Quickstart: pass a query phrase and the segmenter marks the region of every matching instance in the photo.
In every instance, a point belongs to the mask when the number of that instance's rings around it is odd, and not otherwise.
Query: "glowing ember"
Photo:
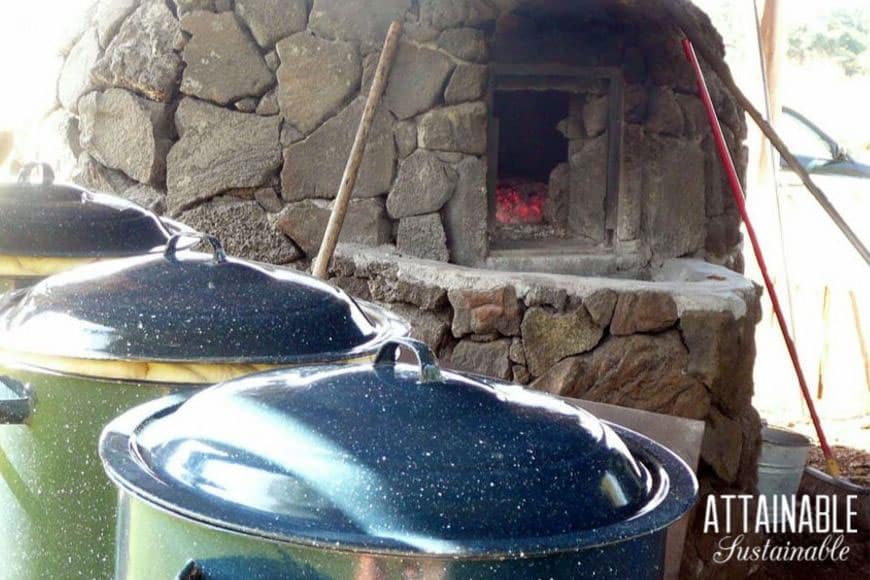
[[[548,185],[545,183],[516,179],[500,181],[496,187],[496,219],[499,223],[508,224],[541,224],[544,220],[543,212],[548,194]]]

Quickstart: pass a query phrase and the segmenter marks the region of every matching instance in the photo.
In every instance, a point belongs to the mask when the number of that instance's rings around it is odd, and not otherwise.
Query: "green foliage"
[[[788,57],[801,62],[807,59],[821,58],[835,61],[843,70],[847,76],[866,74],[870,68],[870,12],[863,9],[853,11],[835,10],[812,24],[799,26],[788,33]]]

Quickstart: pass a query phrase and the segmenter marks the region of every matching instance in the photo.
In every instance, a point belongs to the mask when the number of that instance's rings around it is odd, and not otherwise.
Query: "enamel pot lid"
[[[671,452],[640,435],[602,423],[588,413],[552,396],[513,385],[484,382],[470,376],[439,369],[429,349],[418,341],[403,339],[386,344],[374,363],[299,367],[251,375],[185,397],[168,397],[134,409],[111,423],[102,434],[100,450],[106,472],[121,488],[152,504],[203,524],[267,539],[344,550],[453,557],[460,556],[520,557],[572,550],[623,540],[660,530],[684,514],[695,501],[697,486],[691,470]],[[396,363],[396,351],[400,344],[412,349],[420,361],[416,366]]]
[[[165,223],[155,214],[133,203],[116,196],[89,192],[72,186],[55,184],[53,170],[46,164],[29,164],[22,169],[16,184],[0,185],[0,254],[14,256],[88,258],[97,257],[117,257],[139,255],[162,249],[172,234],[179,230],[190,232],[176,222]],[[35,173],[41,173],[41,182],[31,181]],[[185,240],[182,246],[192,245],[197,240]]]
[[[291,364],[342,360],[376,353],[387,337],[405,334],[408,328],[396,317],[370,305],[364,310],[344,292],[302,273],[226,256],[218,239],[198,233],[172,236],[163,253],[97,262],[47,278],[29,289],[8,294],[0,308],[0,350],[25,354],[82,359],[163,362]],[[177,242],[193,234],[211,244],[212,254],[178,250]]]

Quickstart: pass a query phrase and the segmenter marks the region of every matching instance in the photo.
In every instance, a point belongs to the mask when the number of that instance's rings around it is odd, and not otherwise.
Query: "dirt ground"
[[[836,420],[824,420],[823,425],[827,437],[841,468],[843,476],[861,486],[870,486],[870,416]],[[810,453],[808,464],[825,471],[825,462],[811,421],[807,418],[789,420],[781,416],[777,417],[768,415],[767,420],[769,425],[786,428],[802,434],[810,439],[813,444]]]
[[[843,476],[852,482],[865,487],[870,487],[870,452],[863,449],[856,449],[838,445],[833,447],[834,454],[840,466],[841,470]],[[820,448],[816,446],[811,449],[808,464],[825,472],[825,461]]]

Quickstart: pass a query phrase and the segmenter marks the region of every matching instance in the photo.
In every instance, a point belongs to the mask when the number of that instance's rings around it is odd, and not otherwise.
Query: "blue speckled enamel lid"
[[[376,353],[386,338],[405,334],[406,328],[378,308],[363,309],[343,291],[299,272],[225,256],[218,239],[199,235],[213,245],[213,254],[175,251],[181,235],[172,236],[164,253],[98,262],[55,275],[26,290],[6,295],[0,305],[0,348],[13,352],[80,359],[215,363],[290,364],[344,360]]]
[[[387,345],[374,364],[306,367],[253,375],[203,391],[184,402],[163,402],[128,413],[105,429],[100,450],[108,473],[120,486],[153,503],[200,522],[266,538],[350,550],[448,555],[544,553],[623,539],[662,528],[690,507],[695,491],[693,477],[686,466],[665,452],[684,495],[669,494],[670,480],[663,463],[642,449],[640,436],[630,434],[636,453],[610,428],[591,415],[552,396],[511,385],[485,383],[461,374],[439,370],[426,346],[406,339],[400,342],[414,349],[421,361],[418,366],[395,363],[396,341]]]
[[[16,184],[0,185],[0,254],[18,256],[41,257],[116,257],[138,255],[162,249],[172,234],[158,216],[136,204],[115,196],[89,192],[73,186],[54,184],[54,175],[46,164],[30,164],[24,168]],[[37,169],[42,169],[42,182],[32,183],[29,176]]]

